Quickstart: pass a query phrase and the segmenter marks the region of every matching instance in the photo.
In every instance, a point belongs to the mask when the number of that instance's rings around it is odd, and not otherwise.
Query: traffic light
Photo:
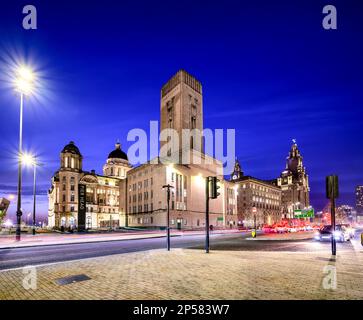
[[[210,191],[209,198],[211,199],[215,199],[221,194],[218,191],[219,188],[220,190],[220,186],[217,184],[221,181],[215,177],[209,177],[209,184],[210,182],[209,191]]]
[[[326,179],[326,197],[329,199],[335,199],[339,197],[338,177],[339,176],[334,175],[330,176],[327,176]]]

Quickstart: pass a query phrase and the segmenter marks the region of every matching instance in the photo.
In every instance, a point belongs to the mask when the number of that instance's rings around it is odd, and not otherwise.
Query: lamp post
[[[254,231],[252,233],[252,237],[255,238],[256,238],[257,234],[257,218],[256,220],[257,209],[258,208],[254,207],[253,206],[252,211],[254,215]]]
[[[32,166],[33,168],[33,209],[32,234],[35,235],[36,223],[36,175],[36,167],[42,165],[38,162],[37,162],[35,157],[29,154],[23,154],[21,158],[21,163],[23,163],[27,166]]]
[[[17,218],[16,227],[16,241],[20,241],[21,237],[21,218],[22,214],[21,205],[22,178],[22,163],[21,159],[22,155],[22,142],[23,120],[23,105],[24,95],[30,95],[33,88],[34,76],[31,70],[23,66],[17,69],[14,84],[16,90],[20,95],[20,108],[19,131],[19,135],[18,158],[18,175],[17,198],[17,207],[16,214]]]
[[[170,204],[169,206],[170,200],[170,189],[175,187],[171,186],[173,185],[167,184],[169,185],[165,185],[161,188],[165,189],[166,187],[167,191],[167,250],[170,251]]]

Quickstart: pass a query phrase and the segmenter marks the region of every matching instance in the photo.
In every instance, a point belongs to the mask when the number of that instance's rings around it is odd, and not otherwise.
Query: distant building
[[[356,187],[356,205],[357,215],[359,216],[363,216],[363,185]]]
[[[238,223],[246,227],[252,227],[254,224],[255,214],[256,216],[256,221],[257,225],[261,225],[266,224],[270,225],[280,221],[282,217],[281,213],[281,188],[270,182],[261,180],[250,176],[245,176],[237,159],[236,161],[234,170],[231,176],[231,181],[235,183],[235,188],[237,192],[237,211]]]
[[[277,185],[282,189],[282,207],[284,218],[294,218],[294,211],[308,208],[310,206],[309,193],[310,192],[309,181],[306,169],[303,165],[303,159],[295,141],[294,141],[286,161],[286,165],[285,169],[277,180]]]
[[[351,206],[347,205],[341,205],[336,208],[336,215],[337,223],[352,223],[356,221],[356,217],[357,213],[355,209]]]

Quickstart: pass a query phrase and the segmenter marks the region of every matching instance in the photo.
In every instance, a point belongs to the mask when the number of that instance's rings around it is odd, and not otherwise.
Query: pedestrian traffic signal
[[[220,190],[220,186],[217,184],[221,181],[215,177],[209,177],[209,181],[210,185],[209,190],[210,191],[209,198],[211,199],[215,199],[221,194],[218,191],[219,188]]]

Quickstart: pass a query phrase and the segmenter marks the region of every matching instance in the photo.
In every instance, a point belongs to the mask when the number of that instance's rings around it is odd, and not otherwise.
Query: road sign
[[[314,210],[313,208],[309,208],[309,209],[298,210],[294,210],[294,218],[314,218],[315,214],[314,215]]]

